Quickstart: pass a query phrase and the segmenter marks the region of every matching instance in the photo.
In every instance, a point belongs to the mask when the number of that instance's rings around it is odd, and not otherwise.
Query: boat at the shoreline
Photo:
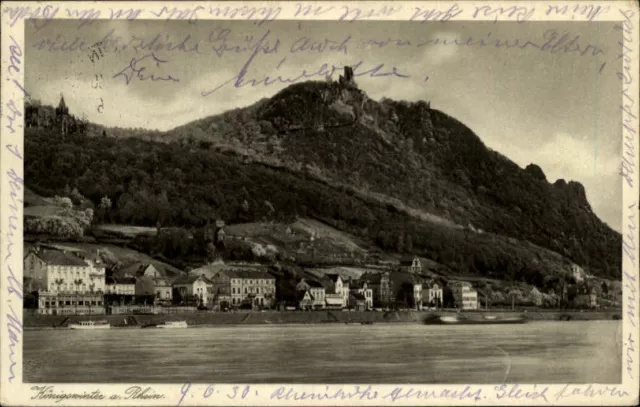
[[[187,328],[188,326],[187,322],[185,321],[167,321],[156,324],[153,324],[153,323],[142,325],[141,328],[161,328],[168,329],[183,328]]]
[[[188,326],[187,322],[185,321],[166,321],[157,325],[157,328],[163,328],[167,329],[176,328],[187,328]]]
[[[110,324],[106,321],[81,321],[77,323],[71,323],[67,325],[69,329],[83,330],[106,329],[110,329]]]
[[[493,324],[521,324],[527,321],[523,316],[503,317],[491,316],[487,315],[480,318],[470,318],[463,316],[456,315],[454,316],[445,316],[431,315],[423,320],[423,323],[427,325],[470,325]]]

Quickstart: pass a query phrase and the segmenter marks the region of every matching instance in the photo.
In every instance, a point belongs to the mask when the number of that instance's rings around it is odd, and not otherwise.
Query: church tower
[[[56,115],[59,116],[67,115],[69,114],[69,110],[65,102],[63,95],[61,95],[61,98],[58,106],[56,109]]]
[[[62,95],[58,106],[55,111],[56,111],[56,120],[59,122],[61,134],[65,135],[69,132],[70,122],[69,114],[69,110],[65,102],[63,95]]]

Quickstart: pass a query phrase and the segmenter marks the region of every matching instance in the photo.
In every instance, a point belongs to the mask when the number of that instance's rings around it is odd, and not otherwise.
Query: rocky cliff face
[[[488,149],[470,129],[452,117],[431,107],[427,102],[412,103],[388,100],[376,101],[369,99],[363,90],[336,82],[306,82],[288,87],[271,98],[240,112],[208,118],[169,134],[169,138],[189,137],[202,128],[219,130],[203,137],[241,147],[252,158],[276,163],[296,171],[309,172],[324,179],[349,185],[368,195],[399,200],[406,207],[416,213],[425,213],[465,226],[471,224],[477,229],[530,241],[559,252],[581,265],[598,269],[614,269],[620,265],[620,236],[595,216],[587,200],[584,188],[579,182],[559,180],[550,184],[540,167],[532,163],[524,170],[498,152]],[[239,127],[233,130],[229,123],[234,123]]]
[[[100,139],[70,138],[63,145],[51,134],[39,130],[27,138],[27,155],[39,159],[26,161],[25,170],[32,179],[38,179],[42,194],[60,193],[65,184],[75,185],[98,206],[103,195],[113,197],[115,217],[121,222],[155,223],[161,212],[165,221],[180,225],[205,219],[211,211],[242,221],[255,220],[281,212],[283,217],[304,213],[375,242],[385,250],[421,252],[460,270],[469,267],[498,276],[508,270],[512,277],[536,261],[538,251],[525,250],[517,253],[508,237],[550,249],[600,275],[612,277],[620,276],[621,236],[597,218],[587,200],[583,186],[576,182],[559,180],[551,184],[537,164],[523,169],[496,151],[491,150],[464,124],[422,101],[414,103],[389,100],[373,101],[351,81],[297,83],[251,106],[193,122],[156,136],[132,131],[127,135],[120,129],[117,143],[110,137],[115,129],[99,129]],[[250,211],[243,210],[240,203],[249,202]],[[545,273],[543,262],[539,262],[538,273]],[[478,237],[481,233],[506,239]],[[130,188],[133,179],[139,188]],[[273,206],[267,211],[266,200]]]

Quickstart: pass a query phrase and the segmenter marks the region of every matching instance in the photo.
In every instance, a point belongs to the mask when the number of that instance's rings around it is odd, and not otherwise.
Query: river
[[[156,329],[120,329],[85,331],[61,330],[29,330],[24,332],[24,381],[58,383],[180,383],[184,382],[215,383],[460,383],[617,383],[621,382],[621,321],[535,321],[523,325],[429,326],[410,324],[349,325],[341,324],[303,325],[261,325],[210,327],[168,330]]]

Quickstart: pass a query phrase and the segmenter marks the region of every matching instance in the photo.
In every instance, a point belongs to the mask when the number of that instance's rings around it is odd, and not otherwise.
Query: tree
[[[211,242],[208,242],[206,246],[206,255],[207,259],[209,262],[213,262],[215,259],[216,249],[215,245]]]
[[[85,197],[79,192],[77,188],[75,188],[71,191],[70,196],[70,198],[75,205],[81,205],[85,199]]]
[[[455,299],[453,293],[453,292],[450,287],[446,286],[443,290],[443,297],[442,301],[445,308],[449,308],[454,306],[455,304]]]
[[[407,252],[412,252],[413,250],[413,239],[411,235],[412,234],[407,234],[405,240],[405,248]]]
[[[101,221],[104,221],[108,219],[110,214],[110,211],[112,207],[112,203],[111,199],[107,196],[106,195],[101,198],[100,203],[98,207],[98,216]]]
[[[174,305],[183,305],[183,302],[184,300],[181,293],[179,289],[175,288],[173,288],[172,291],[172,300]]]
[[[67,197],[61,197],[55,196],[54,199],[55,203],[64,209],[69,209],[73,208],[73,204],[71,199]]]
[[[404,233],[400,233],[397,235],[396,246],[396,251],[400,253],[404,252],[406,248],[405,245]]]

